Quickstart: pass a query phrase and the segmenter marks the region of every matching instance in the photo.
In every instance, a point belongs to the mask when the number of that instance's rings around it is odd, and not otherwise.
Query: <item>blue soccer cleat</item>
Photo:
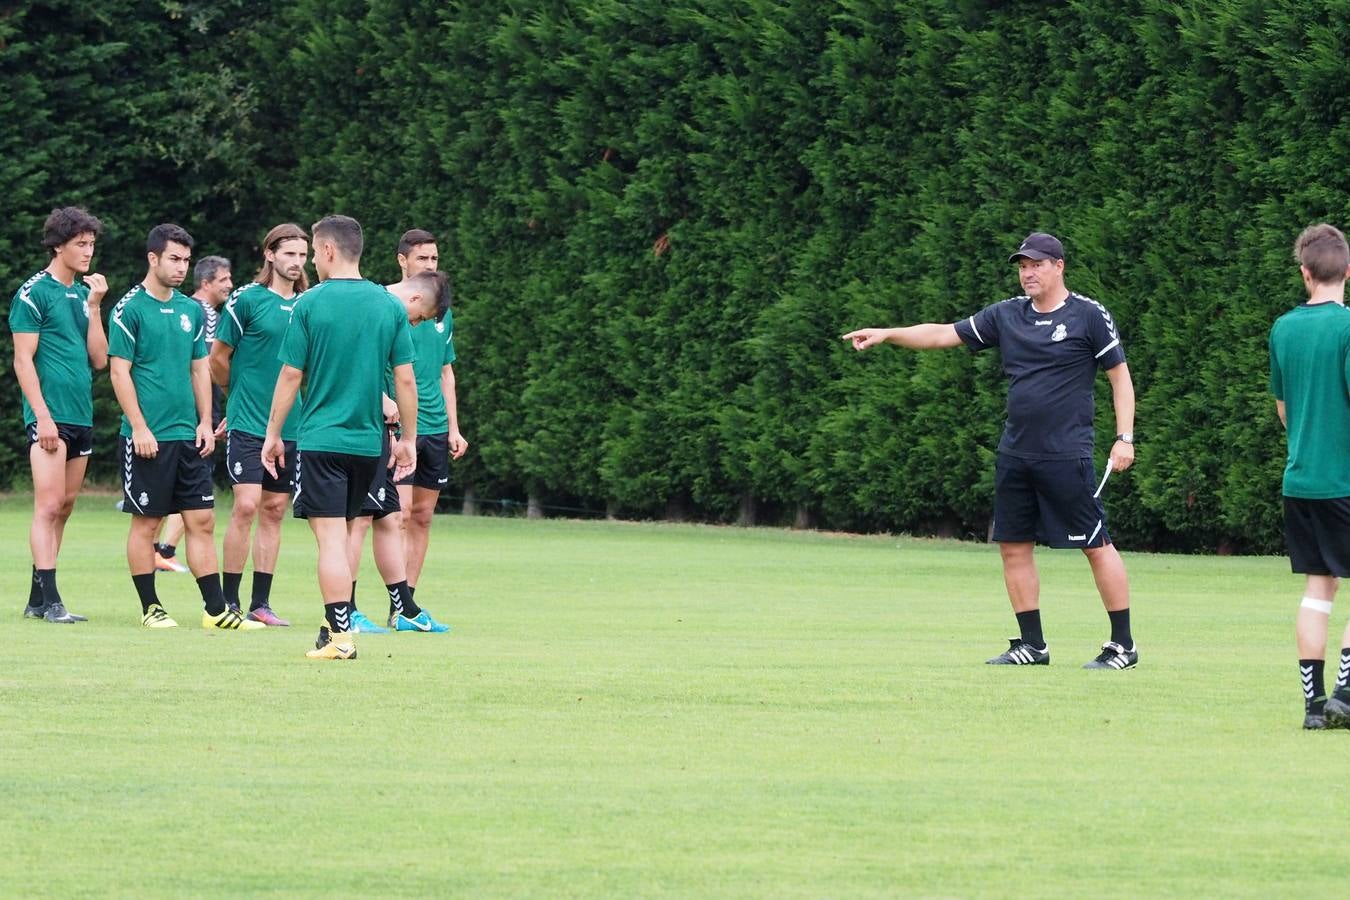
[[[389,633],[389,629],[377,625],[359,610],[353,610],[350,619],[351,626],[349,630],[356,633],[373,634],[382,634]]]
[[[399,613],[390,617],[390,625],[395,631],[402,632],[443,633],[450,631],[450,626],[435,621],[427,610],[423,609],[416,617],[409,618]]]

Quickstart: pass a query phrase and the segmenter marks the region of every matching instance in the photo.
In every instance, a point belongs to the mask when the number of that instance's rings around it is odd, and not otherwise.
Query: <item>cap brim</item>
[[[1054,255],[1035,250],[1017,251],[1009,257],[1008,261],[1012,262],[1016,261],[1020,258],[1025,258],[1037,261],[1051,259],[1058,259]]]

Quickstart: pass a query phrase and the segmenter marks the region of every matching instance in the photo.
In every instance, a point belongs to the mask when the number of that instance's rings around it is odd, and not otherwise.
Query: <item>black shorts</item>
[[[296,455],[294,484],[293,509],[295,518],[342,518],[350,520],[361,514],[361,506],[379,463],[378,458],[336,452],[314,451],[298,451]]]
[[[378,461],[378,469],[371,482],[364,498],[360,512],[360,516],[371,516],[376,519],[381,519],[401,509],[400,499],[394,480],[394,469],[389,467],[390,446],[387,439]]]
[[[999,454],[996,461],[995,508],[993,540],[999,542],[1040,542],[1054,548],[1094,548],[1110,543],[1104,507],[1100,499],[1093,496],[1096,489],[1096,479],[1091,459],[1050,460],[1030,460]]]
[[[214,507],[214,489],[212,481],[213,458],[200,456],[193,440],[159,441],[157,456],[148,459],[136,456],[132,439],[119,436],[121,465],[123,477],[123,510],[129,514],[158,518],[186,510],[209,509]]]
[[[278,466],[277,478],[273,478],[262,465],[261,454],[264,438],[232,429],[226,433],[226,455],[227,473],[232,484],[261,484],[262,490],[274,493],[292,493],[294,486],[294,469],[296,457],[296,441],[283,441],[285,465]]]
[[[57,422],[58,438],[67,444],[67,459],[90,456],[93,448],[93,426],[72,425]],[[30,445],[38,443],[36,422],[26,426],[27,435]]]
[[[443,490],[449,482],[449,447],[448,432],[439,434],[419,435],[416,441],[417,462],[415,470],[396,483],[400,485],[412,485],[416,487],[439,491]]]
[[[1284,496],[1285,535],[1292,571],[1301,574],[1350,578],[1350,497],[1327,499],[1304,499]]]

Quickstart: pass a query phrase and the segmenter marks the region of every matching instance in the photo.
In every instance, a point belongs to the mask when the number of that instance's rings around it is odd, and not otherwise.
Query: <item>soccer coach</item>
[[[1016,263],[1024,295],[998,302],[954,324],[930,323],[898,328],[866,328],[842,336],[860,351],[885,342],[916,350],[965,346],[973,352],[998,347],[1009,383],[1005,426],[997,452],[993,538],[1000,546],[1006,589],[1021,632],[1005,652],[987,662],[1002,665],[1049,665],[1049,651],[1043,636],[1039,610],[1039,577],[1032,554],[1037,539],[1053,548],[1080,548],[1086,555],[1110,621],[1111,637],[1085,668],[1124,669],[1136,666],[1139,657],[1130,631],[1128,577],[1122,560],[1110,539],[1093,467],[1094,382],[1098,368],[1104,370],[1112,389],[1117,436],[1110,452],[1109,467],[1120,472],[1133,464],[1134,391],[1116,326],[1102,304],[1068,290],[1064,281],[1065,255],[1061,242],[1051,234],[1035,232],[1027,236],[1008,260]]]

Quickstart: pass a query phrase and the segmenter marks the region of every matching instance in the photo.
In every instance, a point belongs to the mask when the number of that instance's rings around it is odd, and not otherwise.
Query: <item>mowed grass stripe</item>
[[[1106,621],[1080,553],[1042,553],[1043,604],[1053,666],[1011,670],[982,666],[1012,630],[994,548],[952,542],[672,525],[438,517],[418,600],[455,628],[451,635],[361,636],[356,663],[320,663],[302,657],[319,621],[312,539],[303,523],[287,520],[273,606],[296,627],[249,634],[203,632],[197,588],[185,574],[158,577],[164,603],[180,629],[144,631],[124,559],[126,523],[107,496],[85,497],[70,524],[58,580],[70,607],[94,621],[64,628],[19,619],[28,583],[27,499],[1,499],[0,634],[11,658],[0,674],[6,883],[25,894],[428,894],[570,896],[866,896],[1075,895],[1122,886],[1138,894],[1294,895],[1339,887],[1324,837],[1350,814],[1334,780],[1350,734],[1302,734],[1290,622],[1300,586],[1281,559],[1129,555],[1142,666],[1124,674],[1079,670],[1105,637]],[[377,620],[388,604],[367,550],[358,599]]]

